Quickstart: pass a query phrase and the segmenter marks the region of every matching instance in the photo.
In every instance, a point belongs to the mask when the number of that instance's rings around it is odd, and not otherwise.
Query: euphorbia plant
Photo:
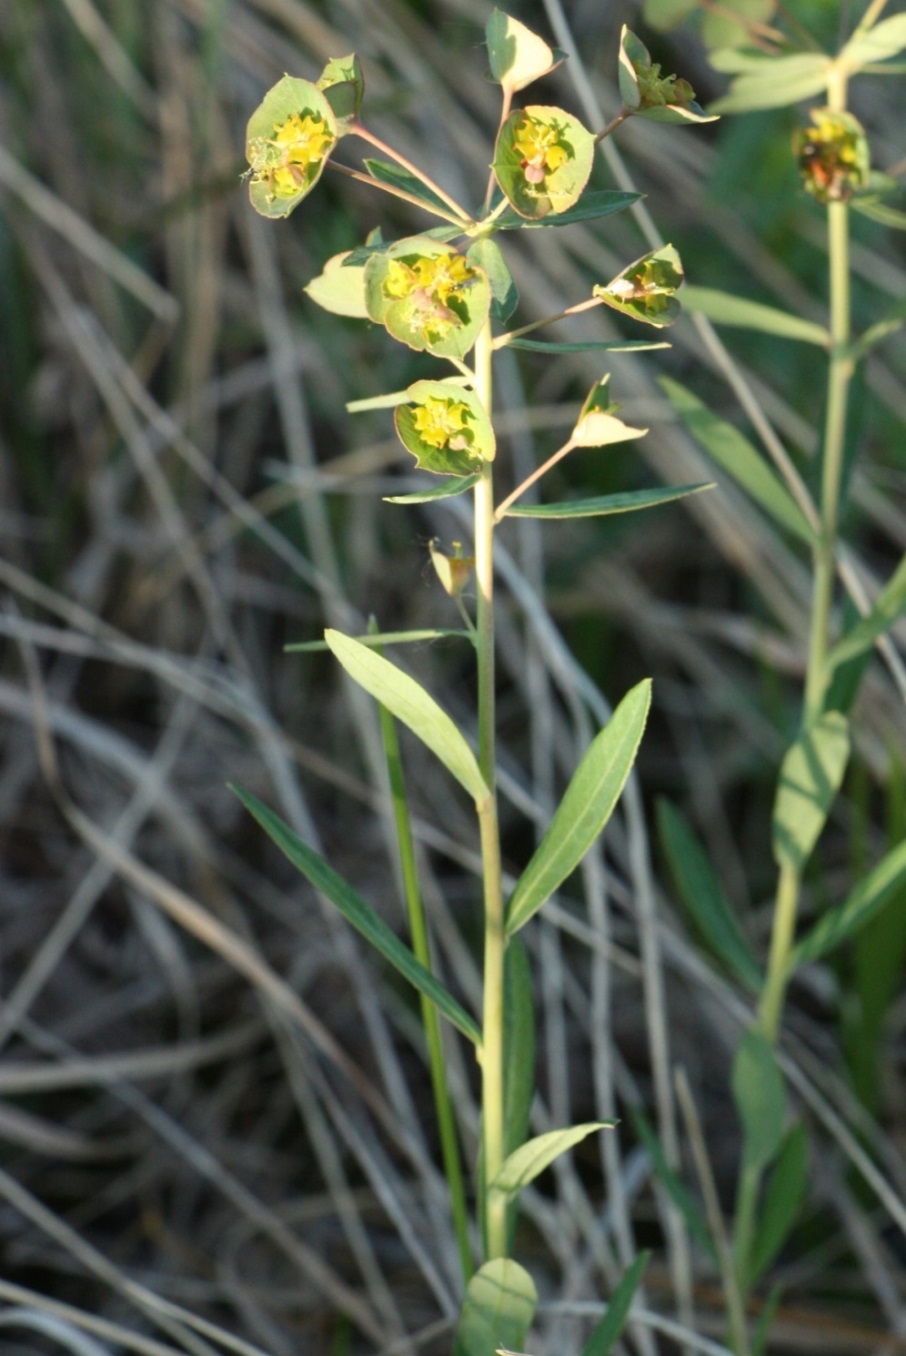
[[[403,634],[352,637],[328,630],[324,641],[346,671],[381,704],[413,939],[410,950],[362,897],[264,805],[243,791],[242,800],[301,871],[420,993],[465,1288],[458,1343],[465,1354],[522,1346],[537,1303],[533,1279],[511,1256],[516,1201],[520,1191],[566,1149],[607,1125],[597,1121],[528,1137],[528,1110],[534,1082],[531,1055],[508,1035],[531,1010],[530,977],[518,933],[573,871],[609,819],[632,767],[649,709],[651,683],[646,679],[625,695],[582,759],[533,856],[507,899],[503,885],[496,784],[494,536],[506,519],[521,513],[570,518],[641,509],[705,488],[697,485],[550,504],[523,504],[524,492],[575,447],[600,447],[643,436],[620,419],[604,374],[593,386],[565,443],[520,484],[501,497],[494,486],[493,355],[504,347],[539,347],[550,354],[576,347],[525,335],[570,314],[603,305],[657,329],[672,322],[683,277],[679,256],[670,246],[651,252],[554,317],[507,330],[517,299],[515,284],[495,237],[507,231],[601,219],[630,207],[635,194],[587,189],[597,142],[628,116],[652,114],[677,122],[704,120],[685,81],[662,77],[640,42],[624,31],[620,78],[626,105],[611,125],[594,134],[567,110],[540,103],[514,109],[513,96],[560,63],[560,54],[510,16],[495,10],[486,26],[490,67],[503,95],[490,181],[481,208],[474,213],[453,199],[436,180],[376,137],[360,120],[365,83],[355,55],[332,60],[316,83],[286,76],[270,91],[248,124],[251,205],[268,218],[289,215],[330,167],[419,208],[441,224],[388,244],[374,231],[364,246],[332,258],[307,290],[313,300],[332,312],[369,319],[402,344],[442,365],[435,374],[356,408],[394,406],[397,434],[419,469],[439,478],[434,486],[393,501],[415,503],[472,493],[473,543],[469,557],[432,546],[432,559],[465,624],[461,635],[474,647],[477,673],[476,748],[434,697],[380,652],[380,643],[417,638]],[[481,846],[484,932],[481,1012],[469,1014],[433,973],[415,871],[393,717],[412,729],[474,803]],[[472,1046],[481,1071],[481,1148],[476,1174],[482,1257],[473,1257],[457,1141],[437,1032],[438,1013],[452,1023]],[[358,169],[337,162],[337,143],[356,137],[381,152]],[[617,1303],[593,1339],[600,1354],[618,1334]],[[630,339],[581,344],[599,352],[661,346]],[[624,1277],[623,1312],[642,1272],[638,1263]],[[469,612],[462,590],[474,569],[474,613]]]

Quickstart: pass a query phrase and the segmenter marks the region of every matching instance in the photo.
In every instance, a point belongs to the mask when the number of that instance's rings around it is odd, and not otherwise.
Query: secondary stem
[[[492,463],[486,462],[474,491],[475,547],[475,573],[477,596],[477,636],[479,760],[480,770],[491,793],[479,816],[484,887],[484,966],[482,1070],[482,1192],[485,1204],[485,1243],[487,1260],[506,1255],[506,1203],[488,1189],[502,1167],[505,1150],[504,1104],[504,979],[505,931],[496,789],[495,716],[495,636],[493,602],[493,546],[494,516]],[[475,390],[489,416],[492,408],[491,330],[489,321],[479,336],[475,350]]]
[[[831,351],[823,447],[819,537],[813,551],[813,591],[802,722],[807,727],[822,714],[826,695],[827,664],[834,590],[837,534],[844,459],[848,393],[854,365],[849,354],[851,319],[848,203],[841,200],[827,204]],[[760,1007],[760,1025],[766,1037],[773,1042],[777,1037],[788,975],[790,954],[793,943],[800,885],[799,874],[786,866],[779,875],[768,970]],[[846,111],[846,77],[839,75],[828,87],[828,105],[836,112]]]

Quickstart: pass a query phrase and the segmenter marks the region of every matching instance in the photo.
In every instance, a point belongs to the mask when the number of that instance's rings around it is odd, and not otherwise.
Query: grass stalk
[[[468,1282],[475,1268],[469,1236],[469,1217],[457,1128],[448,1085],[438,1010],[423,994],[420,1002],[443,1166],[449,1189],[452,1219],[464,1284]],[[419,883],[404,775],[395,720],[385,706],[379,705],[381,727],[387,763],[403,886],[413,951],[420,962],[433,972],[429,934]]]

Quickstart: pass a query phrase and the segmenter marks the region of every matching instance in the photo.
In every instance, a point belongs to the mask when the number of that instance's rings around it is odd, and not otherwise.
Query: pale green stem
[[[504,980],[505,930],[496,790],[494,613],[493,608],[493,549],[494,515],[492,463],[486,462],[474,491],[475,547],[475,571],[477,606],[477,636],[479,765],[490,794],[479,813],[484,893],[484,947],[482,1041],[482,1157],[486,1260],[506,1255],[506,1202],[488,1189],[502,1167],[505,1149],[504,1102]],[[489,321],[480,333],[475,350],[475,391],[490,417],[492,407],[491,330]]]
[[[820,528],[813,554],[813,592],[803,709],[803,724],[807,726],[822,714],[828,678],[827,657],[830,640],[839,510],[844,458],[848,394],[854,365],[848,351],[850,340],[850,276],[848,203],[841,201],[828,202],[828,235],[831,350],[822,460]],[[788,977],[800,886],[799,874],[790,867],[783,867],[779,875],[768,969],[760,1007],[760,1026],[768,1040],[776,1041]],[[836,71],[828,87],[828,106],[838,113],[846,110],[846,74]]]
[[[867,9],[862,19],[856,28],[853,36],[857,36],[863,34],[873,26],[888,3],[888,0],[872,0]]]
[[[575,304],[559,312],[505,333],[493,340],[492,346],[495,351],[505,347],[514,340],[545,326],[603,304],[602,299],[598,297],[594,297]]]

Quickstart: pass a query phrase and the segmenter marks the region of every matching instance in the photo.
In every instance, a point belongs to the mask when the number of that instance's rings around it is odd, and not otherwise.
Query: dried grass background
[[[412,480],[385,415],[347,416],[344,401],[398,388],[426,370],[382,334],[317,311],[300,287],[379,219],[387,237],[424,223],[329,176],[289,224],[257,220],[239,181],[246,118],[281,72],[314,78],[327,58],[355,49],[365,62],[371,123],[469,201],[482,191],[496,106],[481,43],[488,7],[469,0],[155,0],[7,0],[0,8],[0,740],[0,1200],[0,1348],[5,1353],[311,1353],[447,1351],[456,1310],[457,1272],[415,1008],[346,928],[262,839],[226,786],[235,780],[269,802],[402,928],[374,712],[327,659],[282,653],[330,623],[356,633],[373,612],[385,627],[456,624],[448,602],[425,572],[427,539],[467,537],[465,519],[383,503]],[[540,1019],[536,1129],[611,1114],[622,1121],[528,1192],[518,1250],[538,1277],[543,1302],[533,1350],[576,1351],[600,1303],[641,1245],[655,1249],[625,1351],[724,1350],[718,1275],[656,1183],[629,1114],[642,1106],[696,1194],[695,1146],[706,1151],[725,1212],[731,1208],[737,1146],[727,1064],[751,1007],[706,961],[675,910],[649,827],[655,795],[674,797],[706,840],[755,945],[763,950],[771,917],[768,821],[774,767],[795,724],[809,588],[801,560],[724,481],[708,496],[603,527],[519,524],[501,533],[501,703],[505,848],[516,871],[591,731],[635,679],[653,673],[656,707],[639,768],[605,846],[530,932]],[[794,987],[783,1054],[793,1097],[811,1129],[811,1191],[801,1230],[773,1274],[785,1288],[771,1352],[906,1351],[905,1003],[894,1002],[883,1035],[876,1115],[855,1099],[843,1066],[838,1017],[846,1002],[847,966],[817,968]],[[645,251],[650,230],[679,246],[691,277],[821,316],[821,217],[786,183],[784,119],[753,119],[704,131],[628,125],[597,174],[647,193],[645,211],[586,228],[521,234],[512,252],[526,320],[556,311]],[[609,460],[587,453],[558,485],[562,493],[710,479],[712,470],[671,420],[655,377],[669,370],[757,436],[780,437],[807,468],[820,422],[819,392],[791,346],[721,341],[686,318],[667,353],[613,358],[612,390],[651,436]],[[477,845],[467,806],[411,742],[404,746],[440,970],[465,1001],[476,1001]],[[840,896],[859,855],[878,856],[896,818],[906,732],[901,665],[875,661],[860,700],[859,762],[807,906]],[[867,368],[865,455],[853,486],[851,573],[870,597],[904,548],[903,344],[895,340]],[[616,109],[615,56],[621,23],[639,23],[633,5],[516,5],[518,15],[575,53],[544,91],[599,126]],[[503,364],[499,388],[507,474],[520,478],[564,428],[600,368],[582,357]],[[410,668],[469,721],[468,656],[447,644],[407,651]],[[900,245],[869,231],[856,251],[860,306],[904,293]],[[862,112],[883,165],[902,155],[888,82]],[[464,1141],[476,1145],[476,1073],[453,1039],[449,1056]],[[710,97],[719,91],[689,36],[655,51]],[[562,337],[610,332],[597,314]]]

